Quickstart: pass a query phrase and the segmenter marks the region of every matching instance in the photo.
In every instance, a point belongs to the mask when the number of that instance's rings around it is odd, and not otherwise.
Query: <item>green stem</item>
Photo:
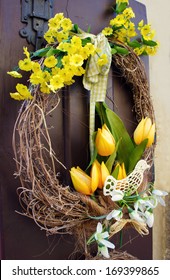
[[[120,233],[120,249],[122,247],[123,243],[123,230],[121,230]]]

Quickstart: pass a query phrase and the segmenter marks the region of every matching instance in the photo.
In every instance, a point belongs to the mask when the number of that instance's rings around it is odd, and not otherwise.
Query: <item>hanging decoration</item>
[[[155,141],[155,124],[154,111],[149,91],[148,81],[143,64],[139,56],[144,55],[154,55],[158,48],[158,42],[154,40],[155,33],[152,29],[150,24],[145,24],[142,19],[136,26],[133,21],[135,15],[127,0],[116,0],[115,17],[110,20],[109,26],[105,28],[97,36],[82,30],[62,13],[57,14],[47,22],[49,28],[44,36],[48,44],[43,48],[31,53],[24,47],[25,58],[19,61],[17,70],[7,73],[16,78],[22,78],[22,70],[29,73],[29,85],[17,83],[15,92],[10,94],[13,99],[23,101],[14,127],[13,144],[17,169],[16,175],[21,179],[21,185],[18,189],[19,200],[23,210],[22,214],[33,219],[38,226],[49,234],[74,234],[76,238],[76,249],[84,254],[85,259],[100,259],[104,258],[119,259],[133,259],[134,257],[124,252],[118,252],[111,237],[127,227],[133,227],[140,235],[147,235],[154,222],[153,211],[159,202],[164,206],[164,197],[168,193],[154,189],[154,182],[148,182],[148,176],[153,164]],[[53,149],[46,119],[51,112],[57,109],[60,102],[59,90],[74,83],[74,76],[83,76],[83,87],[90,91],[89,127],[90,161],[86,170],[82,170],[79,166],[71,168],[70,175],[73,185],[67,186],[59,181],[56,162],[66,169],[63,163],[57,158]],[[131,138],[123,122],[117,114],[110,109],[106,103],[107,84],[109,71],[112,63],[119,69],[122,75],[131,86],[133,94],[134,107],[138,124]],[[95,123],[96,114],[100,120],[100,125],[96,128]]]

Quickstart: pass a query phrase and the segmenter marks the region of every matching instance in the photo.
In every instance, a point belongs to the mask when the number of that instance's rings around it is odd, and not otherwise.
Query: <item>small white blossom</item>
[[[146,210],[144,214],[144,218],[146,219],[146,223],[150,229],[153,225],[154,221],[154,217],[153,213],[149,212],[151,211]]]
[[[120,190],[112,190],[114,191],[110,192],[112,202],[113,201],[119,201],[123,199],[124,195],[124,193]]]
[[[134,204],[134,208],[136,212],[138,209],[142,212],[144,212],[146,207],[146,200],[139,198],[141,199],[138,199]]]
[[[98,244],[98,253],[101,253],[104,257],[109,258],[108,248],[114,249],[115,247],[115,245],[109,241],[105,239],[109,237],[109,235],[108,231],[102,232],[103,230],[102,224],[99,222],[97,225],[96,233],[95,233],[94,237]]]
[[[111,220],[113,218],[118,221],[123,217],[123,214],[121,209],[116,210],[116,209],[112,211],[107,215],[106,219],[109,220]]]
[[[138,211],[132,210],[134,211],[129,212],[129,215],[132,220],[136,220],[137,222],[144,223],[145,222],[143,218],[139,215]]]
[[[165,191],[157,190],[156,189],[152,191],[152,193],[156,200],[163,206],[165,206],[165,202],[163,198],[162,199],[162,195],[163,197],[169,194]]]

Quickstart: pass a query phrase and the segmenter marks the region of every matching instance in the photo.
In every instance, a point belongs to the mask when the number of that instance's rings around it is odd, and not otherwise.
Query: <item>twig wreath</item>
[[[13,146],[17,168],[17,174],[21,181],[21,185],[18,189],[19,200],[23,210],[22,214],[33,219],[39,227],[49,234],[75,234],[77,241],[76,249],[83,253],[86,259],[100,259],[104,258],[119,259],[134,259],[128,253],[115,251],[115,246],[109,239],[128,225],[134,228],[142,235],[149,234],[148,227],[152,227],[154,219],[153,210],[159,202],[164,205],[163,197],[168,193],[154,189],[154,182],[148,182],[148,173],[153,164],[155,133],[155,123],[153,107],[149,92],[148,81],[143,64],[139,57],[141,55],[152,55],[156,53],[158,46],[158,42],[154,41],[154,32],[149,24],[144,24],[143,20],[138,23],[137,28],[131,20],[135,15],[127,0],[116,0],[115,16],[110,22],[110,26],[105,28],[97,36],[82,30],[68,18],[61,13],[57,14],[49,20],[49,28],[44,37],[48,43],[45,47],[30,54],[26,48],[24,48],[25,59],[19,61],[17,71],[12,71],[7,73],[17,78],[23,77],[19,72],[21,70],[30,72],[29,87],[20,83],[16,85],[17,92],[9,94],[16,100],[24,100],[15,123],[13,138]],[[91,161],[85,171],[78,167],[72,167],[70,171],[73,186],[66,186],[59,181],[56,166],[56,161],[66,168],[55,155],[52,146],[46,118],[53,110],[57,110],[60,100],[58,90],[74,83],[74,76],[83,76],[83,86],[90,91],[90,106],[89,137]],[[136,118],[139,124],[135,130],[133,140],[129,135],[123,122],[105,103],[108,75],[112,62],[120,70],[122,75],[131,86],[133,95]],[[95,114],[99,116],[101,122],[99,127],[95,126]]]

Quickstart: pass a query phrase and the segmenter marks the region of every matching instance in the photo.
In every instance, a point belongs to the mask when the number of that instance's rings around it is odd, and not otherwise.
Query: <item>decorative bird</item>
[[[112,175],[108,176],[105,182],[103,190],[104,195],[107,196],[109,195],[112,196],[114,195],[115,191],[121,191],[125,194],[131,195],[132,194],[139,188],[143,180],[144,175],[144,171],[150,168],[150,167],[145,160],[141,159],[143,160],[138,161],[133,171],[125,178],[120,180],[116,180]]]

